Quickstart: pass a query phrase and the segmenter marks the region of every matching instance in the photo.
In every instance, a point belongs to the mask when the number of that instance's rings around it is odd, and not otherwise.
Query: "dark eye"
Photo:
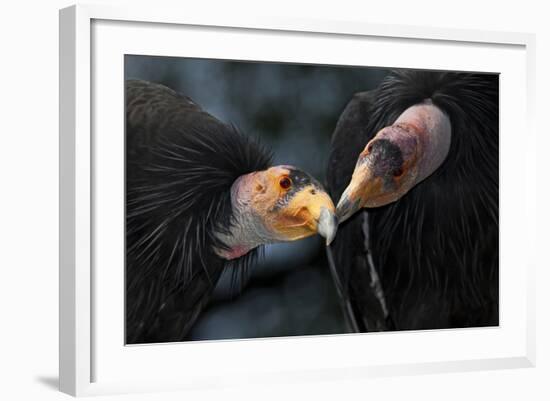
[[[373,147],[372,143],[370,143],[367,147],[367,152],[369,153],[371,152]]]
[[[290,188],[292,184],[291,178],[285,177],[281,178],[281,179],[279,183],[281,187],[281,188],[286,189]]]
[[[403,170],[402,168],[398,168],[393,171],[393,175],[394,177],[398,177],[402,175],[403,174]]]

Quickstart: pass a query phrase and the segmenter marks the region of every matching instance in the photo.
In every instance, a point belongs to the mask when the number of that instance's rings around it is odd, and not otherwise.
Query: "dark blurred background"
[[[378,85],[389,70],[374,68],[232,61],[218,60],[127,55],[125,59],[125,77],[140,79],[161,83],[190,97],[205,110],[224,122],[234,124],[243,132],[257,138],[273,150],[275,164],[290,164],[304,169],[324,183],[330,138],[339,116],[354,93],[372,89]],[[237,295],[231,285],[230,271],[222,276],[209,307],[200,316],[191,333],[192,340],[220,339],[346,333],[345,323],[325,259],[324,247],[318,236],[297,242],[267,246],[263,257],[251,267],[248,280],[242,292]]]

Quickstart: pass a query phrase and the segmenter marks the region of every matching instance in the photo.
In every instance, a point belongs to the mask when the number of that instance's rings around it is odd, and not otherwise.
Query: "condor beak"
[[[380,193],[382,185],[382,181],[378,178],[374,177],[369,167],[365,165],[359,165],[354,172],[350,183],[342,195],[337,205],[337,217],[340,223],[349,218],[356,212],[367,204],[368,200],[375,198]]]
[[[361,208],[360,202],[355,195],[351,195],[347,188],[346,190],[342,195],[337,205],[337,214],[339,222],[343,222],[351,217],[355,212]]]
[[[397,200],[409,190],[415,178],[415,165],[416,161],[415,157],[405,158],[403,150],[407,145],[402,141],[390,141],[383,139],[373,139],[360,156],[350,182],[340,199],[337,206],[337,215],[340,222],[345,221],[361,208],[366,207],[370,208],[382,206]]]
[[[321,210],[317,228],[319,234],[326,239],[326,246],[329,246],[334,239],[335,238],[338,226],[338,221],[335,214],[331,211],[324,207]]]
[[[325,238],[327,246],[332,242],[336,234],[338,223],[335,213],[335,207],[330,197],[324,190],[310,186],[306,186],[293,196],[293,197],[283,210],[278,220],[276,230],[283,235],[285,241],[300,239],[313,235],[317,233]]]
[[[331,243],[336,235],[338,225],[338,221],[335,214],[335,207],[329,195],[325,192],[321,190],[316,190],[314,195],[309,195],[310,191],[307,187],[303,192],[307,195],[303,200],[307,210],[305,217],[306,221],[309,220],[309,227],[314,230],[320,235],[325,238],[327,247]]]

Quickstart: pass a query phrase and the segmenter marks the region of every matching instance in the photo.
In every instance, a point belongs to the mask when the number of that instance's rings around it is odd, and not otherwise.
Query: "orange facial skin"
[[[334,213],[335,207],[330,197],[315,180],[291,167],[287,166],[277,166],[262,172],[254,173],[254,183],[253,187],[255,192],[251,200],[250,206],[262,219],[267,228],[278,236],[279,240],[290,241],[308,237],[317,233],[322,207]]]
[[[227,249],[217,250],[217,254],[229,260],[242,255],[252,249],[263,244],[298,240],[318,233],[326,238],[327,245],[334,237],[338,226],[335,214],[335,207],[330,197],[316,180],[308,174],[291,166],[275,166],[263,171],[259,171],[241,176],[234,184],[232,190],[232,198],[234,223],[229,234],[220,234],[219,238],[227,245]]]

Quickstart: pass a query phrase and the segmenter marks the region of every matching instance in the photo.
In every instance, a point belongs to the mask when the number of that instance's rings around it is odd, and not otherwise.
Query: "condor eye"
[[[292,183],[291,179],[287,177],[283,177],[279,182],[281,188],[286,189],[290,188],[292,184]]]
[[[398,168],[393,171],[393,176],[395,177],[399,177],[403,174],[403,170],[402,168]]]

